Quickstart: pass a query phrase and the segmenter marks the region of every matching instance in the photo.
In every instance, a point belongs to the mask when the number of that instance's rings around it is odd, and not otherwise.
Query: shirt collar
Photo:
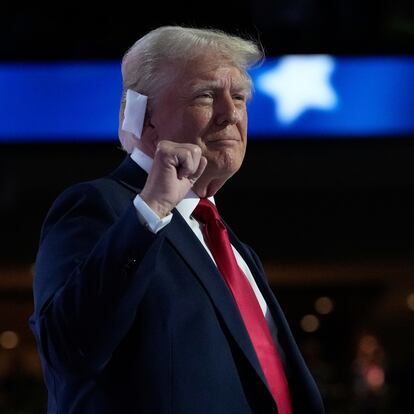
[[[200,197],[198,196],[190,189],[182,201],[177,204],[176,208],[180,213],[186,221],[189,221],[191,216],[199,201]],[[131,154],[131,159],[135,162],[144,170],[149,174],[151,170],[153,162],[153,159],[146,154],[138,148],[134,147],[134,148]],[[209,197],[208,199],[215,204],[214,197]]]
[[[141,168],[149,174],[151,170],[153,162],[153,159],[146,154],[138,148],[134,147],[134,148],[130,156],[131,156],[132,160],[136,162]]]

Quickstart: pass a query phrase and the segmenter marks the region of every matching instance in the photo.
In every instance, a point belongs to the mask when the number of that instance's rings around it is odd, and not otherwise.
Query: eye
[[[240,94],[235,94],[234,96],[233,94],[233,99],[239,101],[245,102],[247,98],[246,95]]]
[[[196,99],[211,99],[213,98],[213,94],[210,92],[202,92],[196,95]]]

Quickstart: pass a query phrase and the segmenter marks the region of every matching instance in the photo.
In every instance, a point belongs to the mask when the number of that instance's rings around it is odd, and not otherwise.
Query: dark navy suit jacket
[[[58,197],[48,214],[43,226],[34,282],[35,311],[29,321],[36,338],[48,391],[48,413],[53,414],[119,414],[151,413],[158,414],[237,414],[278,412],[234,301],[216,267],[195,235],[178,212],[174,210],[172,222],[155,235],[140,224],[132,200],[145,183],[146,173],[128,157],[114,173],[104,178],[70,187]],[[278,330],[279,345],[282,349],[295,413],[318,414],[323,413],[321,397],[297,347],[281,310],[267,283],[261,264],[254,252],[239,241],[229,229],[232,243],[247,263],[271,311]]]

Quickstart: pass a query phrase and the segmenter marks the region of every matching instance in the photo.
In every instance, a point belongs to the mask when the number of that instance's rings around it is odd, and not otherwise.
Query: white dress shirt
[[[214,262],[213,256],[204,240],[201,224],[191,216],[198,203],[200,198],[194,192],[190,190],[182,201],[177,204],[176,208],[181,215],[195,234]],[[138,214],[139,219],[151,232],[156,233],[171,222],[172,216],[171,212],[168,216],[161,219],[142,199],[138,193],[133,202]],[[240,254],[232,245],[233,250],[238,264],[247,278],[254,292],[259,303],[274,340],[276,340],[276,327],[266,302],[261,293],[248,266]],[[131,157],[142,169],[149,173],[152,167],[153,160],[138,148],[134,148]],[[210,197],[209,200],[214,203],[214,197]]]

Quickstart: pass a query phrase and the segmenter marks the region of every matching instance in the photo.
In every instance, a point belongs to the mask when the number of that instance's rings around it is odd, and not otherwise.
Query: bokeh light
[[[332,299],[328,297],[319,297],[315,302],[314,307],[315,305],[315,309],[319,314],[324,315],[328,314],[332,312],[334,308],[334,304]]]
[[[407,305],[410,310],[414,311],[414,292],[410,293],[407,297],[406,301]]]
[[[16,332],[12,331],[5,331],[0,334],[0,345],[5,349],[9,349],[7,350],[13,349],[17,347],[19,342],[19,338]]]
[[[300,324],[301,324],[302,329],[306,332],[310,333],[314,332],[318,330],[320,325],[319,320],[316,316],[312,314],[308,314],[303,317]]]

